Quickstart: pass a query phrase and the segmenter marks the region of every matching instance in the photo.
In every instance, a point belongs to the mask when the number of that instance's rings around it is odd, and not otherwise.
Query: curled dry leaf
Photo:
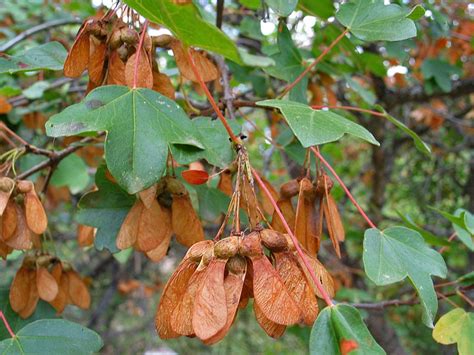
[[[165,339],[175,338],[180,336],[180,334],[174,331],[171,326],[171,320],[173,312],[177,305],[177,302],[182,299],[186,291],[189,282],[197,267],[197,264],[186,258],[178,267],[168,281],[163,291],[157,311],[155,321],[155,326],[160,338]]]
[[[86,70],[89,62],[90,40],[90,35],[88,29],[91,20],[87,20],[80,28],[72,47],[69,52],[64,65],[64,75],[68,77],[75,78],[80,77],[82,73]]]
[[[84,225],[78,225],[77,230],[77,237],[78,245],[81,247],[85,247],[93,245],[96,232],[96,228],[90,226]]]
[[[227,317],[227,312],[226,297],[224,285],[224,275],[227,259],[216,259],[211,261],[205,270],[205,274],[199,287],[196,293],[193,310],[192,321],[194,333],[202,340],[208,339],[214,336],[226,325]]]
[[[54,277],[53,277],[45,267],[39,267],[36,272],[36,284],[38,292],[39,297],[44,300],[48,302],[53,301],[56,297],[58,293],[58,284]]]
[[[69,288],[69,298],[73,304],[77,306],[82,309],[88,309],[90,306],[91,300],[89,292],[87,287],[84,281],[77,272],[71,270],[67,272]]]
[[[10,288],[9,297],[10,304],[13,310],[18,313],[26,307],[28,303],[30,292],[30,274],[28,269],[24,267],[20,267],[17,272],[14,278]]]
[[[153,85],[152,89],[157,92],[173,100],[175,100],[175,90],[173,85],[169,77],[166,75],[155,70],[153,72]]]
[[[333,242],[333,244],[337,244],[345,240],[345,233],[344,229],[340,215],[338,211],[337,204],[334,199],[330,194],[327,194],[325,203],[323,208],[330,237]]]
[[[43,206],[36,193],[32,182],[31,181],[32,189],[28,192],[24,194],[24,201],[26,220],[27,224],[31,231],[37,234],[41,234],[45,232],[47,227],[48,222],[47,218],[46,213]]]
[[[15,182],[11,179],[7,177],[0,177],[0,216],[4,214],[3,213],[7,205],[11,195],[15,186]]]
[[[134,87],[135,77],[135,73],[137,76],[136,83],[137,87],[142,87],[151,89],[153,86],[153,79],[152,68],[146,51],[142,48],[141,52],[137,52],[130,56],[126,63],[125,68],[125,81],[128,87]],[[137,56],[138,58],[138,66],[136,66]]]
[[[171,211],[172,209],[172,228],[176,236],[176,238],[179,243],[188,247],[199,241],[204,240],[204,231],[201,222],[192,205],[189,195],[187,193],[183,195],[174,194],[173,197]]]
[[[198,51],[193,49],[189,49],[193,61],[203,81],[207,82],[216,80],[219,76],[219,71],[213,62],[207,58],[204,52]],[[175,39],[176,40],[171,41],[170,46],[172,48],[178,68],[183,77],[194,82],[198,82],[190,62],[189,63],[188,49],[184,47],[180,41]]]
[[[280,338],[286,330],[286,325],[279,324],[272,321],[266,317],[262,311],[254,301],[253,306],[255,316],[258,323],[265,332],[269,336],[276,339]]]

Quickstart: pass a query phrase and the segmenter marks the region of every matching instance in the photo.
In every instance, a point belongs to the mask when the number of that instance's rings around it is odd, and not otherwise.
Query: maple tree
[[[126,323],[141,325],[132,334],[153,324],[161,344],[208,352],[226,342],[237,344],[240,331],[281,340],[268,351],[276,352],[291,337],[310,354],[345,354],[404,353],[406,348],[427,352],[456,342],[459,354],[468,354],[473,347],[473,276],[468,267],[474,252],[474,174],[472,154],[472,31],[468,4],[458,1],[449,4],[374,0],[324,1],[241,0],[237,1],[118,0],[96,8],[86,1],[58,1],[19,3],[0,11],[0,27],[14,29],[0,33],[0,149],[0,257],[2,261],[0,289],[0,353],[93,353],[127,340],[120,333]],[[422,345],[417,338],[400,341],[403,326],[413,327],[428,340]],[[22,29],[23,12],[41,15],[37,27]],[[263,352],[254,344],[236,352]],[[296,351],[291,342],[286,352]]]

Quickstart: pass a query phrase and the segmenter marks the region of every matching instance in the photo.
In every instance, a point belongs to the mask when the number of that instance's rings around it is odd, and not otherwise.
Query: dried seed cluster
[[[24,258],[22,265],[18,270],[12,283],[10,289],[9,298],[12,309],[25,319],[34,314],[39,298],[51,304],[58,313],[62,313],[67,304],[72,304],[87,310],[90,306],[91,298],[86,284],[77,272],[73,270],[69,264],[61,262],[58,258],[46,254],[34,255],[36,256],[29,255]]]
[[[173,233],[179,243],[188,247],[204,239],[204,234],[202,225],[192,205],[189,194],[183,184],[173,177],[167,176],[150,188],[139,193],[139,197],[127,215],[120,229],[116,243],[118,248],[122,250],[133,246],[137,250],[143,252],[152,260],[156,262],[162,259],[166,255]]]
[[[288,236],[270,229],[254,230],[246,236],[232,236],[216,242],[208,240],[202,241],[193,245],[166,284],[158,308],[156,318],[156,328],[160,337],[164,339],[186,336],[196,336],[208,345],[218,342],[226,335],[234,321],[239,308],[245,308],[250,298],[254,298],[253,307],[257,321],[267,334],[275,338],[281,337],[288,325],[297,324],[312,325],[319,311],[316,296],[321,297],[296,253],[294,246]],[[323,286],[330,295],[334,294],[333,280],[324,267],[313,256],[307,255]]]
[[[35,191],[34,184],[30,181],[15,181],[7,177],[0,177],[0,257],[5,258],[13,249],[20,250],[30,249],[34,246],[39,247],[40,242],[39,235],[45,232],[48,222],[46,214],[43,206]]]

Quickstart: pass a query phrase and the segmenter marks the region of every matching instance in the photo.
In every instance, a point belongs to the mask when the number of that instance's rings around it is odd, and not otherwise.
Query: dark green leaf
[[[454,75],[459,75],[463,72],[460,69],[448,63],[447,61],[438,59],[426,59],[423,63],[421,67],[421,71],[425,80],[431,79],[432,78],[436,84],[440,87],[442,91],[446,92],[450,92],[452,88],[451,81],[451,77]]]
[[[422,17],[423,17],[425,13],[425,9],[420,5],[416,5],[410,12],[406,17],[414,21],[418,20]]]
[[[211,164],[220,167],[227,167],[234,159],[234,155],[227,131],[219,120],[213,120],[209,117],[197,117],[191,121],[194,127],[194,130],[201,133],[201,140],[204,150],[187,145],[174,145],[172,148],[173,157],[181,164],[187,164],[200,159],[204,159]],[[229,121],[235,134],[240,133],[241,127],[234,121]]]
[[[472,251],[474,250],[474,243],[472,234],[469,229],[468,225],[473,217],[467,210],[463,209],[457,209],[453,215],[449,213],[432,207],[429,208],[437,212],[450,221],[455,232],[458,238]]]
[[[51,184],[58,187],[67,186],[71,192],[71,193],[75,194],[80,192],[85,189],[88,185],[90,180],[88,172],[88,168],[84,161],[76,154],[71,154],[60,162],[53,174],[51,178]]]
[[[75,135],[86,132],[107,131],[107,138],[105,144],[105,156],[108,168],[119,184],[125,188],[131,193],[135,193],[148,187],[160,179],[165,170],[168,154],[168,149],[173,144],[189,145],[199,148],[204,148],[200,141],[200,134],[194,131],[192,123],[180,106],[173,101],[149,89],[132,89],[122,86],[105,86],[92,90],[81,103],[70,106],[60,113],[52,116],[46,124],[47,134],[54,137]]]
[[[406,227],[389,227],[382,231],[375,228],[367,229],[364,236],[364,243],[363,260],[366,273],[369,278],[378,285],[386,285],[401,281],[408,277],[418,293],[423,309],[423,321],[427,326],[432,327],[438,306],[437,298],[430,275],[445,278],[447,271],[445,263],[440,254],[427,246],[419,233]]]
[[[266,0],[267,5],[279,16],[282,17],[286,17],[290,15],[295,9],[298,3],[298,0]]]
[[[9,289],[0,289],[0,309],[4,314],[10,325],[14,333],[16,333],[22,328],[26,325],[30,323],[39,319],[51,319],[56,318],[56,312],[54,308],[46,302],[40,300],[38,303],[34,313],[30,317],[26,319],[22,319],[17,313],[13,311],[10,305],[9,298]],[[10,336],[7,330],[0,321],[0,341],[9,338]]]
[[[58,42],[50,42],[27,50],[23,53],[7,58],[0,58],[0,74],[5,73],[13,74],[12,73],[33,71],[42,70],[62,70],[65,59],[66,59],[67,53],[63,45]]]
[[[375,107],[384,114],[384,117],[412,138],[416,148],[421,152],[429,156],[431,154],[431,150],[430,146],[421,139],[414,131],[409,128],[403,123],[398,120],[389,114],[380,106],[376,105]]]
[[[238,63],[242,63],[240,57],[234,42],[226,35],[216,27],[208,22],[202,19],[197,8],[194,4],[181,5],[175,4],[173,0],[162,0],[158,1],[152,0],[125,0],[124,2],[133,8],[146,18],[150,20],[166,27],[178,37],[183,42],[188,45],[196,46],[222,55],[227,58]]]
[[[471,355],[474,348],[474,313],[470,312],[467,312],[461,308],[456,308],[441,317],[436,324],[433,330],[433,338],[439,343],[447,345],[457,343],[457,347],[459,355]]]
[[[106,167],[103,165],[97,169],[95,180],[98,190],[90,192],[83,196],[79,203],[79,210],[77,215],[77,219],[79,223],[91,226],[98,228],[95,239],[95,247],[100,250],[106,248],[113,252],[117,252],[116,241],[116,237],[127,214],[136,199],[135,196],[129,194],[119,186],[111,181],[106,176]]]
[[[319,17],[323,19],[327,19],[334,15],[334,5],[332,0],[317,0],[319,1],[311,0],[300,0],[298,4],[298,8],[302,10],[306,13],[313,16]]]
[[[385,5],[383,0],[374,0],[370,1],[364,0],[355,0],[342,5],[336,15],[337,20],[349,29],[351,33],[363,40],[368,41],[377,41],[381,40],[394,41],[399,41],[416,36],[416,26],[412,19],[408,18],[412,12],[407,13],[398,5],[393,4]]]
[[[293,131],[304,147],[309,147],[339,140],[347,133],[367,141],[375,145],[380,145],[372,134],[363,127],[339,115],[329,111],[321,110],[315,110],[306,105],[296,102],[281,100],[264,100],[256,103],[261,106],[278,108],[284,116]]]
[[[396,211],[398,215],[407,226],[408,227],[416,231],[422,235],[422,236],[427,243],[436,246],[447,246],[451,244],[446,240],[440,238],[428,231],[424,229],[419,226],[412,220],[410,216],[406,215],[405,216],[398,211]]]
[[[46,355],[55,354],[90,354],[98,352],[103,346],[102,340],[98,334],[93,331],[78,324],[62,319],[43,319],[28,324],[17,333],[15,338],[10,338],[0,342],[0,353],[5,355],[10,354],[42,354]]]
[[[268,67],[264,68],[265,72],[272,76],[290,83],[294,81],[304,70],[303,63],[303,59],[300,52],[292,40],[291,34],[285,24],[280,24],[277,40],[278,42],[278,52],[270,57],[276,62],[275,67]],[[307,93],[308,77],[306,76],[290,91],[289,96],[290,100],[291,100],[303,103],[307,103]]]
[[[341,355],[341,346],[344,347],[344,343],[351,343],[355,348],[349,353],[354,355],[377,354],[385,354],[385,352],[376,342],[368,330],[362,319],[358,310],[351,306],[343,304],[339,304],[332,307],[327,307],[321,311],[312,329],[309,346],[311,355],[317,355],[321,354],[328,355]]]

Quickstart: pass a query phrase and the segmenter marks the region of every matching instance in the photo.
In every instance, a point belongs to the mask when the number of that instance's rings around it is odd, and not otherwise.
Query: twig
[[[97,138],[97,137],[87,137],[77,142],[77,145],[72,145],[58,152],[54,152],[54,154],[49,159],[42,162],[34,166],[16,177],[16,180],[23,180],[39,171],[52,166],[59,163],[63,159],[74,152],[82,148],[86,144],[92,141]],[[101,133],[98,137],[102,136],[105,133]]]
[[[217,0],[216,15],[216,27],[218,27],[220,29],[222,27],[223,19],[224,1],[225,0]]]
[[[219,56],[215,56],[214,58],[218,66],[222,76],[222,83],[224,91],[224,95],[223,99],[225,104],[224,106],[228,113],[231,120],[235,119],[235,110],[233,104],[234,96],[232,92],[232,89],[230,85],[230,74],[227,66],[224,59]]]
[[[46,22],[41,24],[30,28],[11,39],[0,46],[0,52],[4,52],[10,49],[28,37],[39,32],[53,28],[65,25],[74,24],[80,24],[83,22],[79,19],[59,19]]]
[[[280,98],[284,96],[292,89],[311,71],[328,53],[340,40],[342,40],[349,31],[350,30],[346,29],[317,57],[315,61],[308,66],[294,81],[286,86],[282,93],[279,96]]]
[[[306,256],[300,246],[299,243],[290,227],[289,226],[279,207],[273,197],[271,193],[266,186],[262,180],[257,172],[252,167],[252,173],[259,185],[262,190],[270,201],[275,211],[278,215],[282,222],[295,247],[298,254],[301,258],[310,275],[314,282],[316,287],[323,297],[324,300],[329,307],[333,306],[333,302],[328,294],[322,285],[319,279],[312,268]]]
[[[8,322],[3,312],[0,309],[0,317],[2,320],[8,332],[12,338],[15,338],[16,336]]]
[[[453,233],[452,233],[448,239],[448,242],[451,242],[456,236],[456,232],[455,232]],[[450,246],[443,246],[439,251],[440,254],[444,253],[449,247]]]

